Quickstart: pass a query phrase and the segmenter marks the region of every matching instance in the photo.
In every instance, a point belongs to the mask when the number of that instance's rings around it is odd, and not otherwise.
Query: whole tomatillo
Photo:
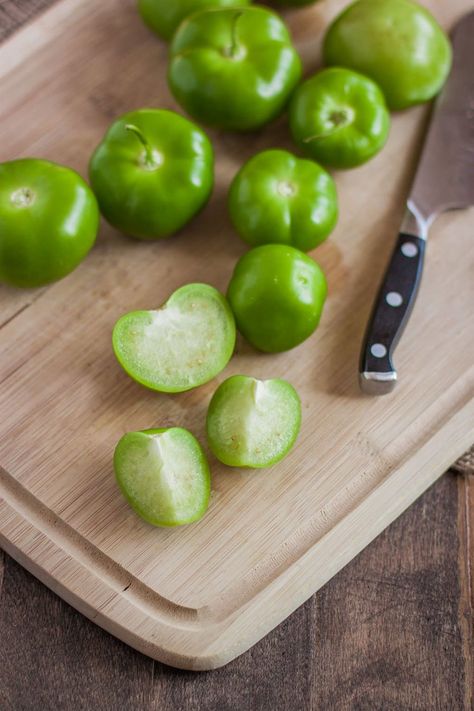
[[[73,170],[46,160],[27,158],[0,164],[0,282],[19,287],[38,287],[60,279],[74,270],[85,257],[95,242],[99,224],[99,212],[96,199],[86,182]]]
[[[388,137],[390,126],[390,117],[382,91],[371,79],[351,70],[337,67],[331,67],[318,73],[301,84],[293,95],[289,113],[291,134],[296,143],[305,154],[327,166],[340,169],[353,168],[366,162],[382,149]]]
[[[378,83],[384,93],[389,107],[394,110],[399,110],[431,99],[439,92],[447,77],[451,66],[452,51],[448,38],[433,16],[426,8],[411,0],[358,0],[346,8],[331,24],[324,39],[323,54],[326,65],[345,66],[369,76]]]
[[[139,239],[155,239],[170,236],[187,224],[202,208],[209,198],[213,187],[214,163],[212,145],[204,132],[187,119],[172,111],[155,109],[141,109],[124,115],[113,123],[91,158],[89,170],[91,184],[97,197],[102,214],[111,225],[124,232]]]
[[[326,239],[335,226],[338,215],[337,195],[334,180],[323,168],[313,161],[302,159],[284,150],[274,149],[258,153],[243,165],[232,182],[229,194],[229,209],[233,224],[244,241],[253,246],[271,243],[289,244],[304,251],[311,250]]]
[[[292,43],[288,29],[279,16],[264,7],[250,7],[239,9],[215,9],[205,10],[188,17],[178,28],[171,45],[168,78],[170,88],[177,101],[192,117],[201,122],[225,129],[241,131],[257,129],[278,116],[283,110],[301,75],[301,61]]]
[[[317,263],[307,255],[291,246],[276,244],[267,244],[250,250],[240,258],[236,265],[227,290],[227,297],[235,317],[237,328],[254,347],[265,352],[279,352],[291,349],[306,340],[317,328],[323,309],[327,293],[327,285],[324,273]]]
[[[241,7],[250,5],[251,0],[139,0],[138,5],[139,11],[145,23],[159,36],[166,40],[170,40],[181,22],[190,15],[200,10],[211,8]]]

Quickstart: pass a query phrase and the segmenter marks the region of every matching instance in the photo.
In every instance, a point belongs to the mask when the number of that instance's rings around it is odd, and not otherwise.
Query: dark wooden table
[[[464,475],[450,471],[384,533],[315,596],[250,651],[221,670],[197,674],[174,670],[139,654],[99,629],[63,602],[0,550],[0,711],[127,711],[132,708],[147,711],[381,711],[469,711],[473,702],[473,629],[474,471],[467,467]],[[0,40],[54,0],[0,0]]]

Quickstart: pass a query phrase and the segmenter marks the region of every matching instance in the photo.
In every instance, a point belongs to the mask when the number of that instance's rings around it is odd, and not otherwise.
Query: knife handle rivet
[[[377,358],[382,358],[387,354],[387,350],[385,346],[380,343],[376,343],[371,346],[371,347],[370,351],[373,356]]]
[[[392,307],[399,307],[403,302],[403,298],[401,294],[397,292],[392,291],[387,293],[385,298],[388,305]]]
[[[416,244],[412,242],[405,242],[401,247],[402,254],[406,257],[411,258],[415,257],[418,253],[418,248]]]

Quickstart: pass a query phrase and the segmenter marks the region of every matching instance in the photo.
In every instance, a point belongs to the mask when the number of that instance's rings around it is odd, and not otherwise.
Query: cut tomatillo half
[[[210,494],[210,473],[205,455],[199,443],[193,435],[185,429],[177,427],[154,429],[127,433],[118,442],[114,455],[114,466],[117,482],[124,496],[135,512],[152,525],[170,527],[191,523],[201,518],[207,510]]]
[[[299,396],[291,384],[281,379],[260,380],[242,375],[236,375],[225,380],[217,389],[210,403],[206,422],[209,446],[216,457],[226,465],[240,467],[264,468],[272,465],[284,458],[293,446],[299,432],[301,423],[301,404]]]
[[[113,331],[113,346],[116,357],[127,373],[136,381],[153,390],[172,393],[185,391],[206,383],[218,374],[227,364],[234,350],[236,335],[234,318],[225,297],[211,285],[195,283],[184,286],[175,291],[159,310],[129,312],[118,320]]]

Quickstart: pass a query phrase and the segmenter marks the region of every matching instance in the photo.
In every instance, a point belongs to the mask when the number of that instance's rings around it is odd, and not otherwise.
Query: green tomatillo
[[[253,246],[270,243],[279,243],[292,245],[303,251],[309,251],[325,240],[335,226],[338,214],[336,186],[331,176],[315,162],[299,158],[284,150],[273,149],[259,153],[246,162],[234,178],[229,193],[229,206],[232,222],[243,240]]]
[[[136,238],[150,240],[169,236],[181,229],[206,203],[212,191],[214,170],[212,145],[204,132],[190,121],[172,111],[152,109],[141,109],[124,115],[113,123],[91,158],[89,170],[91,183],[103,215],[112,226]]]
[[[261,468],[270,466],[283,459],[291,449],[298,435],[301,423],[301,403],[298,394],[290,383],[282,379],[261,380],[241,375],[237,375],[229,378],[220,385],[212,397],[207,414],[206,426],[209,445],[215,456],[227,466]]]
[[[185,391],[208,382],[226,366],[233,353],[236,337],[234,317],[224,296],[215,288],[207,284],[193,283],[177,289],[159,309],[132,311],[119,318],[113,330],[113,349],[119,362],[127,373],[139,383],[151,389],[173,393]]]
[[[384,145],[388,137],[390,126],[390,117],[382,91],[372,80],[356,72],[343,68],[333,67],[322,71],[307,80],[300,85],[293,96],[290,107],[290,130],[297,145],[309,156],[325,165],[340,169],[352,168],[362,164],[374,156]]]
[[[138,0],[139,11],[145,23],[158,35],[166,40],[170,40],[181,22],[190,15],[203,9],[214,8],[241,7],[250,5],[251,0]]]
[[[301,7],[306,6],[311,4],[315,4],[318,0],[272,0],[275,5],[286,7]]]
[[[17,160],[0,164],[0,282],[19,287],[38,287],[60,279],[75,269],[88,253],[95,241],[99,224],[99,210],[94,195],[82,177],[69,168],[45,160],[29,158]]]
[[[290,246],[275,244],[267,244],[250,250],[240,258],[234,270],[228,289],[227,296],[235,317],[237,326],[240,331],[255,348],[267,352],[279,352],[291,349],[305,340],[315,331],[321,316],[327,293],[327,283],[323,272],[316,262],[299,250]]]
[[[168,79],[171,90],[176,99],[189,114],[201,122],[226,129],[242,131],[256,129],[277,117],[283,110],[301,75],[301,60],[292,44],[289,32],[282,20],[274,13],[262,7],[251,7],[240,9],[206,10],[192,15],[181,24],[172,41]]]
[[[427,9],[410,0],[358,0],[343,11],[330,26],[324,39],[323,54],[326,64],[350,67],[370,77],[379,84],[391,109],[398,110],[429,100],[439,92],[449,73],[452,53],[448,38]]]
[[[195,437],[188,430],[178,427],[170,427],[125,433],[118,443],[114,455],[114,466],[117,482],[125,498],[137,514],[146,521],[156,526],[171,527],[192,523],[203,516],[208,506],[210,495],[210,474],[207,460],[203,451]]]

